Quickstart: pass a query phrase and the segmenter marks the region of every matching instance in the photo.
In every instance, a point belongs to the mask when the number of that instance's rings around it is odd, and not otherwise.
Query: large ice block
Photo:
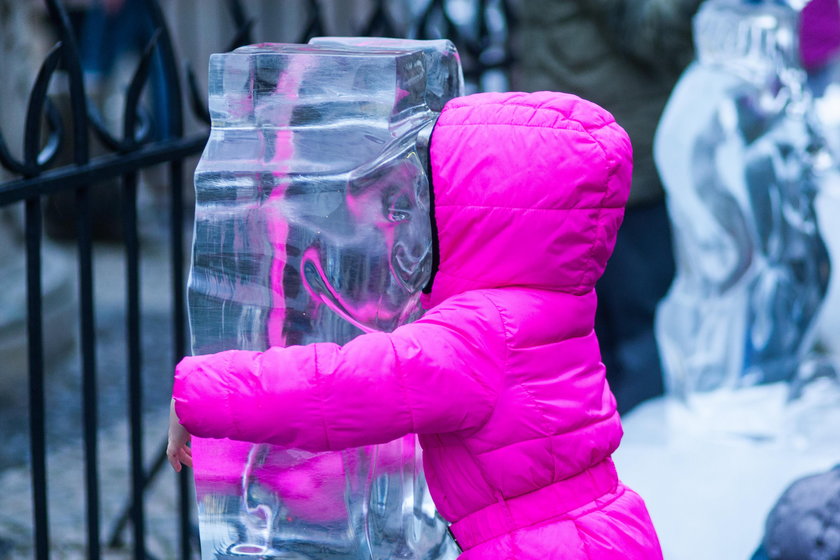
[[[810,348],[812,325],[826,293],[830,262],[815,219],[815,160],[826,155],[822,138],[814,125],[813,104],[797,52],[798,10],[781,2],[711,0],[703,4],[694,21],[697,58],[680,79],[665,110],[655,138],[655,160],[663,180],[675,237],[677,271],[675,281],[656,313],[656,331],[666,373],[666,389],[683,405],[676,407],[696,425],[760,438],[775,437],[783,428],[782,411],[792,394],[784,388],[795,379],[804,355]]]
[[[426,137],[438,114],[428,105],[430,80],[451,63],[422,49],[422,45],[385,47],[261,44],[210,57],[211,136],[196,171],[196,225],[189,293],[193,353],[199,354],[231,349],[263,350],[268,347],[326,341],[345,343],[363,332],[389,331],[421,314],[419,296],[431,273],[431,232],[425,154],[417,139]],[[261,558],[412,559],[449,558],[456,553],[445,524],[436,514],[424,482],[416,438],[412,435],[388,444],[321,454],[226,440],[194,440],[193,448],[203,559],[254,556]],[[460,73],[440,98],[460,94]]]

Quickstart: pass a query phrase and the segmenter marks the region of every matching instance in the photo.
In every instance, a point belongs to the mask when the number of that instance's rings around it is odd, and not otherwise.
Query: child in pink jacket
[[[176,369],[169,457],[176,469],[189,460],[188,434],[324,451],[386,442],[416,432],[423,449],[425,474],[434,502],[463,550],[462,559],[612,559],[655,560],[663,557],[643,500],[619,481],[611,458],[623,433],[606,377],[593,327],[596,305],[595,285],[612,251],[630,187],[632,160],[629,138],[606,110],[569,94],[484,93],[455,99],[446,104],[432,134],[430,153],[439,262],[426,302],[427,312],[421,319],[388,333],[364,334],[343,346],[325,343],[270,349],[264,352],[234,351],[185,358]]]

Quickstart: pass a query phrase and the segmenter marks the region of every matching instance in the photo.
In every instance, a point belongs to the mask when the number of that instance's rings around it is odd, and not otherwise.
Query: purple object
[[[807,70],[812,70],[822,67],[840,52],[840,2],[836,0],[812,0],[802,9],[800,21],[800,53],[803,64]]]

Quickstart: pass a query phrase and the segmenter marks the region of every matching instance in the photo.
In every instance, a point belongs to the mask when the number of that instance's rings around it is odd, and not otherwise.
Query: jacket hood
[[[453,295],[472,289],[523,287],[565,292],[577,295],[592,291],[612,252],[630,189],[632,170],[632,150],[629,137],[607,111],[574,95],[552,92],[529,93],[484,93],[453,99],[444,106],[431,137],[430,156],[439,257],[439,263],[426,304],[430,307]]]
[[[515,286],[582,294],[593,289],[611,254],[630,190],[632,170],[632,150],[629,137],[608,112],[596,105],[570,94],[551,92],[529,93],[484,93],[456,98],[446,104],[434,128],[429,151],[440,261],[425,305],[432,307],[450,296],[469,290]]]

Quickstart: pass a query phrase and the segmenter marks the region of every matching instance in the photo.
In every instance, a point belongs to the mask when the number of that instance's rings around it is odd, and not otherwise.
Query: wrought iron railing
[[[125,95],[119,136],[109,130],[86,89],[78,43],[66,10],[59,0],[45,0],[58,40],[43,62],[29,96],[20,158],[14,156],[0,130],[0,163],[13,177],[0,185],[0,207],[24,205],[27,303],[29,437],[31,462],[34,557],[43,560],[51,557],[48,505],[45,385],[42,262],[45,198],[58,193],[74,193],[78,284],[78,332],[82,395],[82,421],[86,499],[86,557],[101,559],[103,546],[119,545],[124,529],[131,525],[133,559],[149,559],[143,503],[148,485],[162,469],[165,450],[162,446],[150,468],[144,466],[141,384],[141,364],[140,237],[138,233],[138,177],[141,170],[162,164],[168,169],[169,211],[169,265],[171,269],[172,355],[178,358],[187,352],[184,262],[185,192],[183,182],[188,158],[200,153],[207,139],[209,122],[204,93],[192,71],[186,71],[187,94],[183,95],[178,62],[162,9],[156,0],[144,2],[156,29],[137,64]],[[99,430],[95,317],[93,216],[91,212],[92,186],[117,179],[121,194],[122,239],[126,257],[126,362],[130,435],[130,467],[131,489],[124,514],[114,519],[102,520],[97,434]],[[452,18],[448,0],[429,0],[402,29],[391,14],[417,2],[377,0],[358,35],[401,36],[416,38],[450,37],[461,52],[466,78],[473,90],[482,89],[483,76],[506,71],[511,62],[506,45],[510,14],[505,0],[477,0],[471,3],[472,18]],[[184,560],[193,556],[190,483],[185,470],[179,478],[179,554]],[[153,63],[164,87],[167,130],[155,132],[141,95],[148,86]],[[238,0],[224,2],[236,29],[229,48],[253,42],[253,23]],[[323,2],[308,0],[301,34],[290,41],[304,42],[313,36],[331,34],[323,18]],[[64,72],[69,90],[69,117],[62,114],[48,92],[56,72]],[[188,98],[194,118],[206,127],[192,133],[185,133],[184,97]],[[92,157],[91,134],[108,152]],[[59,154],[70,153],[71,164],[56,164]],[[108,524],[109,539],[101,540],[103,522]]]

